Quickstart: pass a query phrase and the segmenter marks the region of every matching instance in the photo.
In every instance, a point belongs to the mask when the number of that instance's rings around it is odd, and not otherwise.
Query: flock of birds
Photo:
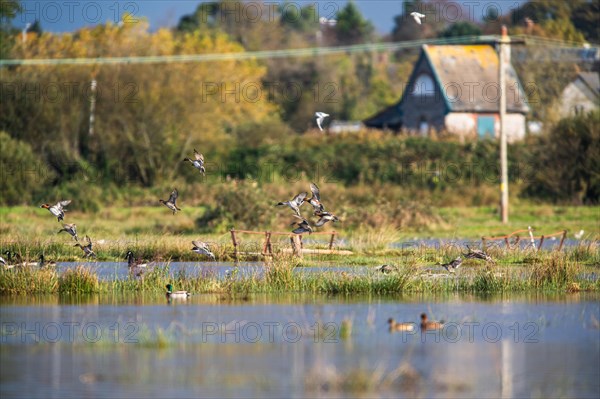
[[[335,222],[340,220],[335,215],[326,211],[320,200],[319,188],[311,182],[312,197],[307,199],[308,194],[304,192],[295,196],[292,200],[278,203],[277,205],[288,205],[294,212],[294,216],[301,220],[291,224],[298,226],[291,232],[295,234],[312,233],[313,229],[307,220],[300,213],[300,208],[305,202],[309,202],[314,208],[314,215],[319,218],[315,225],[319,227],[330,221]],[[98,257],[93,249],[92,239],[86,234],[83,244],[79,239],[76,223],[64,223],[58,233],[67,232],[75,241],[74,246],[79,247],[83,252],[85,258]],[[42,253],[38,262],[30,262],[23,260],[19,253],[7,251],[3,253],[7,258],[0,256],[0,265],[8,269],[18,266],[55,266],[56,262],[46,262]],[[72,200],[62,200],[54,204],[44,203],[40,207],[48,210],[60,222],[64,221],[67,206],[71,204]],[[150,263],[136,258],[132,251],[128,251],[125,257],[127,261],[130,272],[139,277]],[[182,162],[188,162],[204,176],[206,171],[204,156],[194,148],[193,158],[187,157]],[[210,258],[214,261],[215,257],[208,244],[195,239],[192,243],[192,251]],[[181,210],[177,205],[179,193],[175,187],[167,200],[159,199],[159,202],[171,210],[174,215]],[[316,112],[315,117],[318,128],[323,131],[322,125],[323,120],[330,115],[322,112]],[[170,284],[167,288],[167,296],[187,296],[179,291],[173,293]]]

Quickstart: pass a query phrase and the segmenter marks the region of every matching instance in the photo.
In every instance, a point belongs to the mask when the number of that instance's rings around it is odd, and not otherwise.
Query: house
[[[581,113],[588,112],[597,108],[600,106],[600,81],[598,72],[580,72],[575,80],[566,86],[561,95],[559,112],[562,117],[566,117]]]
[[[428,135],[431,129],[448,131],[463,137],[499,137],[499,88],[498,79],[499,57],[493,46],[486,44],[474,45],[423,45],[419,59],[415,65],[400,101],[364,121],[367,127],[383,129],[404,130],[423,135]],[[506,84],[507,102],[507,111],[505,120],[508,140],[513,141],[524,138],[526,130],[526,115],[529,111],[523,88],[512,65],[508,63]]]

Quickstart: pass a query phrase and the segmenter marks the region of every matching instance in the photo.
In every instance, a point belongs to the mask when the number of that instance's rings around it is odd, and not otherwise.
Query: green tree
[[[481,29],[477,26],[469,22],[462,21],[450,25],[447,29],[442,32],[441,37],[445,37],[449,38],[449,37],[472,36],[478,36],[482,33]]]
[[[345,45],[363,43],[371,41],[374,30],[373,25],[363,17],[358,8],[352,0],[348,4],[337,13],[337,23],[335,27],[335,34],[338,43]]]
[[[550,199],[555,202],[568,202],[578,204],[590,203],[597,204],[600,200],[600,160],[597,155],[600,151],[600,131],[598,127],[600,120],[600,111],[595,111],[585,114],[563,119],[548,133],[540,137],[536,145],[531,145],[534,149],[531,160],[531,170],[535,171],[525,193],[531,196],[546,199]]]

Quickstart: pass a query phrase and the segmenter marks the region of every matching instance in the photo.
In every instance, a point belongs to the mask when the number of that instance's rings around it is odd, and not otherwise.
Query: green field
[[[578,207],[521,205],[513,207],[509,225],[503,225],[498,219],[495,209],[489,207],[441,208],[436,210],[443,221],[432,226],[399,228],[386,224],[379,227],[368,226],[347,230],[342,222],[334,225],[330,223],[318,230],[325,231],[337,230],[340,240],[336,248],[354,251],[354,256],[346,259],[349,264],[376,263],[375,256],[384,256],[390,252],[389,245],[418,238],[457,238],[479,240],[482,236],[503,235],[532,226],[536,235],[548,234],[567,229],[569,237],[584,229],[584,239],[597,240],[600,235],[599,222],[600,207]],[[218,232],[200,234],[197,220],[204,212],[203,207],[188,207],[176,215],[172,215],[165,207],[110,207],[95,213],[68,212],[65,221],[77,224],[80,240],[87,234],[91,237],[99,260],[120,260],[129,249],[149,260],[197,260],[198,256],[190,251],[192,240],[203,240],[213,244],[213,251],[219,260],[229,260],[233,251],[229,229],[238,226],[229,226]],[[30,259],[36,259],[42,252],[56,260],[77,260],[82,254],[81,250],[73,246],[74,240],[66,233],[57,234],[62,225],[44,209],[33,207],[0,207],[1,251],[12,250]],[[264,236],[240,236],[243,246],[261,248]],[[256,226],[255,231],[291,231],[290,227],[286,225],[288,218],[280,217],[286,223],[272,226]],[[290,244],[287,235],[273,239],[275,248],[288,248]],[[318,236],[319,246],[325,245],[329,236]]]

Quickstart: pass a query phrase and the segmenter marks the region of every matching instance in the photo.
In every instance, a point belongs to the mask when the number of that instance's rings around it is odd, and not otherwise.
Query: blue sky
[[[96,0],[92,1],[86,0],[22,0],[25,11],[14,19],[14,25],[23,28],[28,21],[40,20],[43,30],[53,32],[64,32],[73,31],[83,27],[117,20],[125,12],[131,12],[134,16],[146,17],[149,21],[152,30],[162,27],[174,26],[182,15],[193,12],[201,1],[197,0]],[[466,0],[454,1],[450,0],[445,3],[421,11],[429,17],[440,17],[451,21],[459,19],[479,20],[488,8],[496,8],[503,14],[522,4],[523,0],[508,1],[504,0],[486,0],[474,1]],[[398,0],[356,0],[355,2],[365,17],[372,21],[378,31],[383,34],[392,30],[394,16],[403,14],[403,2]],[[348,1],[325,0],[313,1],[289,1],[289,7],[297,8],[309,4],[317,4],[319,15],[332,18]],[[245,9],[239,10],[241,17],[247,16],[254,17],[256,9],[251,1]],[[279,1],[262,0],[269,5],[275,8]]]

